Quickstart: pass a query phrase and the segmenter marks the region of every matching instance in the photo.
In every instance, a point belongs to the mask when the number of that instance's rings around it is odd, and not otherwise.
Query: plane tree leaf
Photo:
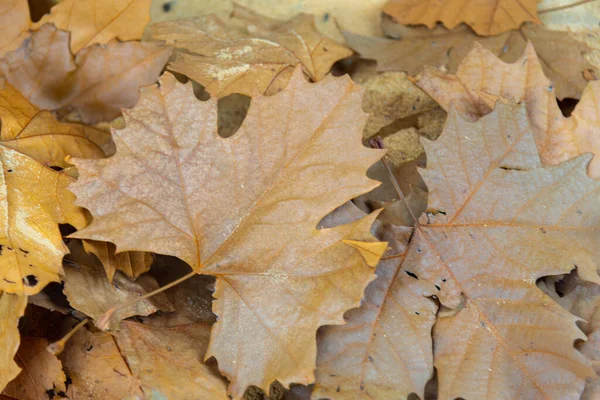
[[[366,117],[361,108],[360,90],[347,77],[326,79],[316,84],[307,83],[298,67],[287,88],[276,96],[254,96],[246,118],[236,134],[226,139],[218,136],[216,98],[202,103],[195,99],[190,85],[179,84],[172,75],[166,74],[158,85],[144,88],[137,107],[124,111],[126,129],[112,132],[118,150],[112,158],[98,160],[72,159],[81,174],[71,188],[79,204],[89,209],[94,217],[93,223],[73,236],[116,243],[117,251],[147,251],[176,256],[187,262],[196,272],[217,276],[214,310],[219,319],[213,327],[206,357],[216,356],[221,371],[232,383],[228,389],[234,398],[240,398],[249,384],[267,389],[275,379],[285,384],[313,382],[316,353],[315,332],[320,325],[343,323],[342,312],[358,305],[365,287],[375,276],[358,249],[343,241],[377,241],[368,231],[376,213],[353,223],[329,229],[315,229],[320,219],[339,205],[377,186],[365,173],[368,167],[381,158],[383,151],[364,148],[360,142]]]
[[[580,101],[570,117],[564,117],[555,99],[555,86],[544,74],[541,63],[532,45],[528,45],[521,59],[511,64],[506,64],[482,46],[477,45],[463,61],[455,74],[447,74],[439,70],[428,68],[416,79],[417,84],[447,110],[453,105],[463,117],[474,120],[492,111],[495,101],[503,99],[524,102],[543,164],[554,165],[588,152],[596,154],[600,153],[600,109],[596,100],[600,94],[600,86],[597,81],[590,82],[584,91]],[[595,156],[588,168],[589,175],[594,178],[600,177],[600,160]]]
[[[468,398],[489,399],[536,398],[578,399],[584,387],[586,377],[595,375],[585,357],[574,348],[574,341],[586,337],[574,323],[578,320],[537,288],[536,280],[544,276],[566,273],[577,266],[581,278],[598,283],[598,259],[600,221],[598,215],[600,184],[587,176],[586,167],[591,157],[587,154],[554,167],[542,167],[524,107],[499,103],[493,112],[473,123],[463,120],[452,108],[443,133],[437,141],[424,143],[428,159],[427,168],[421,171],[429,190],[428,213],[422,217],[408,248],[403,268],[436,285],[436,297],[448,311],[439,317],[433,329],[434,363],[438,373],[440,399]]]
[[[169,69],[183,74],[202,84],[211,95],[221,97],[234,93],[238,93],[252,96],[255,90],[269,94],[276,93],[286,85],[295,66],[300,65],[308,77],[314,81],[321,80],[335,62],[352,54],[349,49],[325,37],[316,31],[312,16],[302,14],[286,22],[277,22],[240,11],[227,20],[222,20],[215,15],[175,21],[168,21],[152,25],[152,37],[156,40],[162,40],[178,49],[175,60],[169,64]]]

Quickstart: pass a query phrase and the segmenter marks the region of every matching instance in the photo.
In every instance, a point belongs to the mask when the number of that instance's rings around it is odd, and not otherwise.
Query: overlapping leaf
[[[28,299],[24,296],[19,296],[0,291],[0,388],[3,388],[12,380],[17,377],[21,370],[13,360],[19,348],[20,338],[18,327],[19,318],[23,316]]]
[[[94,222],[75,236],[115,243],[118,251],[135,250],[175,255],[189,263],[196,272],[217,276],[214,309],[219,318],[213,329],[207,357],[216,356],[221,371],[232,381],[229,391],[238,399],[249,384],[266,388],[276,379],[284,384],[312,382],[316,353],[315,332],[320,325],[341,323],[344,310],[358,305],[365,287],[373,278],[373,271],[360,253],[374,250],[372,264],[386,247],[361,243],[375,241],[367,231],[375,215],[336,228],[316,230],[316,225],[323,216],[340,204],[375,187],[376,183],[365,176],[366,169],[383,155],[381,151],[366,149],[359,143],[366,117],[360,108],[360,90],[347,78],[328,78],[317,84],[306,83],[298,67],[287,88],[274,97],[254,97],[247,117],[237,133],[228,139],[218,137],[215,100],[202,103],[195,100],[190,85],[181,85],[170,75],[164,76],[159,87],[144,88],[139,104],[124,114],[127,128],[113,133],[118,150],[114,157],[102,160],[74,160],[81,176],[70,188],[77,196],[77,203],[91,209]],[[289,303],[296,304],[291,314]]]

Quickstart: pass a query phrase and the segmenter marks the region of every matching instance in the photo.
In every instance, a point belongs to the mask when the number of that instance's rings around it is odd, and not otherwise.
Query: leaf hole
[[[33,275],[27,275],[24,279],[23,277],[23,282],[26,286],[31,287],[35,287],[38,283],[39,282],[37,278]]]
[[[405,270],[404,272],[409,276],[417,280],[419,279],[417,275],[410,271]]]

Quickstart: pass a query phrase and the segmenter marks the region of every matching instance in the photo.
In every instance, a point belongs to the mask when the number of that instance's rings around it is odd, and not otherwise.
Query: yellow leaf
[[[364,258],[368,266],[374,267],[378,264],[380,259],[387,248],[387,242],[363,242],[352,240],[343,240],[343,242],[357,249]]]
[[[0,292],[0,386],[0,393],[5,388],[7,384],[15,378],[19,374],[21,370],[13,360],[18,350],[20,341],[20,335],[18,329],[18,320],[23,316],[27,302],[27,297]]]

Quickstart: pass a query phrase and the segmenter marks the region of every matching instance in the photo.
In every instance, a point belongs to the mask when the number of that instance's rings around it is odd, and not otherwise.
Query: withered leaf
[[[112,282],[115,274],[117,270],[121,271],[129,278],[134,280],[142,274],[150,269],[153,258],[151,253],[139,252],[132,251],[128,252],[116,253],[116,247],[111,243],[96,241],[92,241],[84,240],[83,245],[85,251],[98,257],[104,268],[109,282]]]
[[[281,23],[258,17],[238,11],[228,20],[222,20],[213,15],[183,20],[164,22],[152,25],[152,37],[156,40],[162,40],[178,49],[176,59],[169,64],[169,69],[183,74],[202,84],[211,95],[221,97],[234,93],[253,95],[255,90],[269,94],[276,93],[286,85],[295,66],[300,64],[308,77],[315,81],[321,80],[336,61],[352,54],[350,50],[319,34],[314,27],[313,17],[306,15],[300,15],[285,23]]]
[[[122,41],[140,39],[146,25],[150,19],[150,8],[151,0],[115,0],[107,1],[85,0],[65,0],[60,2],[51,9],[51,13],[45,16],[38,22],[32,25],[36,30],[47,23],[53,24],[59,29],[71,32],[70,49],[74,54],[83,48],[96,43],[105,44],[114,39],[118,39]]]
[[[80,50],[74,58],[71,54],[68,45],[69,34],[65,31],[58,30],[52,25],[45,24],[37,31],[16,51],[7,53],[4,59],[0,60],[0,70],[11,85],[17,89],[33,104],[41,109],[54,110],[70,107],[76,109],[84,122],[95,122],[112,119],[118,116],[122,107],[132,107],[138,99],[138,87],[155,82],[171,53],[169,48],[150,43],[128,42],[121,43],[113,42],[106,45],[96,45]]]
[[[5,388],[8,383],[18,376],[21,370],[13,360],[18,350],[20,341],[20,335],[18,329],[18,321],[24,314],[25,308],[27,304],[27,298],[24,296],[19,296],[0,291],[0,388],[0,392]]]
[[[499,103],[494,111],[473,123],[462,120],[457,112],[451,111],[444,131],[437,141],[424,143],[428,157],[427,168],[421,171],[430,191],[428,213],[420,219],[402,267],[440,289],[429,289],[438,297],[441,304],[452,311],[437,320],[433,331],[434,347],[434,365],[438,371],[439,399],[468,398],[488,399],[536,398],[579,399],[587,376],[594,376],[589,363],[574,347],[575,340],[586,338],[574,322],[578,320],[537,288],[536,280],[542,276],[566,273],[576,265],[581,276],[597,283],[600,279],[598,269],[600,184],[587,176],[586,167],[591,157],[586,155],[553,167],[542,167],[524,107]]]
[[[360,90],[347,77],[327,79],[312,85],[304,80],[301,69],[297,68],[287,88],[277,95],[253,97],[247,117],[236,134],[226,139],[217,136],[216,98],[202,103],[195,99],[190,85],[178,84],[173,76],[166,74],[159,85],[144,88],[138,105],[124,114],[127,127],[113,133],[118,151],[113,157],[101,160],[74,160],[81,176],[70,188],[77,196],[77,203],[86,206],[94,216],[93,224],[73,236],[116,243],[118,251],[147,251],[177,256],[191,265],[195,272],[217,276],[214,311],[219,318],[213,329],[207,357],[216,356],[221,371],[232,383],[229,389],[234,398],[240,398],[248,385],[254,385],[268,390],[270,383],[278,379],[283,384],[312,382],[316,351],[315,332],[320,325],[341,323],[343,311],[359,304],[364,288],[373,278],[373,271],[357,249],[345,244],[345,240],[374,242],[368,230],[376,213],[354,223],[330,229],[315,229],[321,218],[340,204],[378,185],[365,176],[366,169],[382,156],[382,151],[364,148],[360,142],[366,116],[360,108]]]
[[[519,28],[522,23],[531,21],[539,23],[537,15],[537,0],[422,0],[390,0],[382,10],[401,23],[407,25],[423,24],[432,29],[438,21],[442,22],[447,28],[451,29],[464,22],[472,28],[479,35],[494,35]]]
[[[28,29],[30,28],[30,16],[28,0],[7,0],[0,3],[0,26],[2,26],[2,31],[0,34],[0,57],[3,57],[6,52],[11,51],[19,47],[22,41],[26,38]]]
[[[399,40],[363,37],[352,34],[346,34],[348,45],[364,57],[376,60],[379,71],[404,71],[413,76],[422,71],[423,66],[444,67],[451,73],[455,72],[459,64],[477,42],[506,62],[515,62],[522,56],[528,40],[532,43],[542,60],[545,74],[554,82],[557,98],[578,98],[586,84],[583,73],[587,66],[584,56],[589,47],[560,32],[550,31],[540,26],[526,25],[517,30],[490,37],[481,37],[474,34],[466,27],[459,27],[449,30],[440,27],[431,31],[420,28],[407,28],[395,23],[393,36],[401,36]]]

